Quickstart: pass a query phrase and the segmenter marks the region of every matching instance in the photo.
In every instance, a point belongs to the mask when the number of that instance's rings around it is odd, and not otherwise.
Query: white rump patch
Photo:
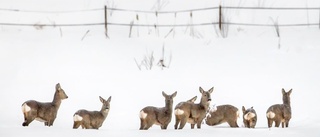
[[[142,112],[141,110],[139,116],[141,119],[145,119],[146,118],[148,114],[146,113],[142,110]]]
[[[184,114],[184,111],[180,109],[175,109],[174,113],[176,114],[174,115],[180,115]]]
[[[75,116],[74,114],[73,120],[76,121],[82,121],[83,119],[83,117],[77,114]]]
[[[268,112],[267,113],[267,118],[274,118],[275,117],[275,113],[271,111],[270,111]]]
[[[244,118],[245,120],[249,120],[255,117],[257,115],[253,114],[255,113],[249,112],[248,113],[244,115]]]
[[[25,113],[30,111],[31,109],[25,102],[22,106],[22,112]]]
[[[236,113],[237,118],[240,118],[240,112],[239,109]]]

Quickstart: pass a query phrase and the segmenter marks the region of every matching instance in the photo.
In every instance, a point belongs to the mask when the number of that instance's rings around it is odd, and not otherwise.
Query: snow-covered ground
[[[159,36],[153,28],[133,28],[132,38],[128,38],[129,27],[109,26],[109,40],[104,36],[104,26],[70,27],[46,27],[37,30],[33,27],[0,26],[0,80],[1,84],[0,89],[0,136],[32,136],[36,137],[49,136],[186,136],[288,136],[296,137],[305,136],[318,136],[318,131],[320,127],[320,108],[318,107],[320,94],[320,43],[319,39],[320,31],[317,26],[309,27],[288,27],[280,28],[280,49],[279,40],[273,27],[254,27],[230,26],[228,37],[222,38],[216,34],[214,26],[194,27],[197,38],[191,36],[188,28],[176,28],[176,34],[164,38],[171,28],[159,28]],[[202,129],[191,130],[189,124],[182,130],[177,131],[173,129],[174,116],[167,130],[163,131],[156,125],[147,131],[139,131],[140,122],[138,116],[139,111],[146,106],[164,106],[164,99],[160,93],[164,91],[169,94],[178,91],[177,96],[174,100],[174,106],[178,103],[197,95],[200,101],[199,85],[206,90],[214,86],[211,105],[232,104],[238,108],[254,106],[258,116],[257,128],[253,129],[243,128],[242,117],[237,121],[241,128],[230,128],[225,124],[213,127],[202,125]],[[152,10],[156,0],[146,2],[139,0],[98,1],[94,0],[78,0],[72,2],[73,8],[62,0],[50,0],[46,1],[34,0],[30,3],[20,0],[4,1],[0,2],[0,8],[25,9],[43,11],[93,9],[110,2],[115,2],[117,8]],[[30,99],[46,102],[52,100],[54,92],[54,85],[59,82],[68,95],[68,99],[62,102],[58,115],[53,127],[44,127],[42,122],[34,121],[27,127],[22,127],[23,117],[20,106],[23,102]],[[90,22],[104,22],[103,13],[81,13],[55,14],[25,13],[0,11],[1,22],[38,23],[73,23],[73,21],[85,23]],[[101,106],[98,96],[106,98],[112,96],[110,113],[102,127],[98,130],[72,130],[73,121],[72,116],[77,109],[99,110]],[[286,90],[293,89],[291,96],[291,102],[293,114],[289,128],[267,128],[267,121],[265,115],[267,109],[271,104],[282,103],[281,88]],[[230,12],[231,20],[237,22],[262,23],[270,23],[270,14],[266,11],[253,12],[249,10],[244,12]],[[162,10],[177,10],[208,7],[209,3],[219,3],[219,1],[174,1],[170,0]],[[316,7],[320,5],[317,1],[306,1],[293,0],[285,2],[261,0],[260,6],[287,7]],[[138,69],[135,60],[139,62],[146,56],[153,53],[155,60],[155,65],[162,57],[164,46],[164,59],[169,68],[162,69],[156,65],[151,70]],[[319,21],[319,13],[301,11],[295,15],[299,23],[315,22]],[[130,23],[135,16],[114,11],[113,15],[108,18],[112,21]],[[257,6],[257,3],[250,1],[226,1],[227,5]],[[272,12],[272,17],[278,17],[279,23],[290,23],[291,19],[282,19],[289,14]],[[145,24],[156,21],[149,15],[141,14],[139,23]],[[215,17],[208,18],[200,14],[199,19],[192,22],[202,21],[206,22],[215,21]],[[186,24],[190,21],[188,17],[180,18],[176,18],[176,24]],[[159,23],[163,22],[169,15],[163,15],[158,18]],[[174,23],[174,18],[168,20],[167,24]],[[259,13],[267,17],[259,20]],[[195,12],[194,18],[198,18]]]

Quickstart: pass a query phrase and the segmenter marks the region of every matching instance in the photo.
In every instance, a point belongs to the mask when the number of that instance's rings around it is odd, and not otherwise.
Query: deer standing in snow
[[[100,111],[90,111],[83,109],[79,110],[74,114],[73,118],[74,120],[73,129],[77,129],[80,126],[80,124],[83,129],[99,129],[102,125],[106,118],[109,112],[110,108],[111,95],[107,100],[106,100],[99,96],[99,98],[102,104],[102,107]]]
[[[202,121],[205,117],[211,101],[211,93],[212,93],[214,88],[213,87],[207,91],[205,91],[200,87],[199,86],[199,90],[201,94],[202,94],[200,103],[196,104],[193,102],[180,102],[180,103],[176,105],[174,113],[175,113],[176,121],[174,127],[177,130],[179,125],[179,129],[183,129],[183,128],[187,122],[191,124],[191,128],[194,129],[195,124],[197,124],[197,128],[200,129]]]
[[[257,116],[256,111],[252,108],[254,107],[248,108],[250,109],[245,109],[244,105],[243,107],[242,105],[243,117],[243,122],[245,126],[245,127],[250,128],[255,128],[255,127],[257,120]]]
[[[64,91],[61,87],[59,83],[57,84],[56,85],[56,89],[53,100],[54,101],[45,103],[32,100],[27,101],[22,104],[22,111],[24,115],[24,121],[22,125],[23,126],[27,126],[35,119],[39,121],[44,122],[45,126],[52,126],[57,115],[58,110],[60,106],[62,100],[68,98],[68,97]]]
[[[172,115],[173,99],[177,94],[177,91],[172,94],[173,95],[168,95],[164,92],[162,92],[162,94],[165,98],[165,107],[160,108],[151,106],[146,107],[141,110],[139,115],[140,119],[140,130],[147,130],[154,124],[160,125],[161,127],[161,129],[167,129],[168,124],[171,122]]]
[[[289,122],[291,118],[292,115],[291,110],[290,100],[290,96],[292,92],[292,89],[291,89],[287,92],[283,89],[282,88],[283,104],[276,104],[269,107],[266,113],[266,115],[268,122],[268,127],[271,128],[274,121],[275,123],[275,127],[279,127],[280,123],[282,124],[282,128],[287,127],[289,126]]]
[[[237,123],[237,119],[239,116],[239,112],[237,108],[231,105],[219,105],[221,106],[216,106],[210,110],[206,118],[206,124],[210,126],[213,126],[226,122],[231,126],[229,127],[239,127]]]

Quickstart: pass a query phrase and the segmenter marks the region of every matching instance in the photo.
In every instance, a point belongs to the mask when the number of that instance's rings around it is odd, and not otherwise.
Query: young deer
[[[175,106],[175,113],[176,121],[174,127],[176,129],[178,129],[178,125],[179,125],[179,129],[183,129],[183,128],[187,122],[191,124],[191,128],[194,129],[195,124],[197,124],[197,128],[201,129],[201,125],[202,121],[205,117],[210,104],[211,98],[211,93],[212,93],[214,88],[212,87],[209,91],[205,91],[200,87],[199,86],[199,90],[202,95],[201,100],[199,104],[196,104],[192,102],[181,102]]]
[[[213,126],[226,122],[231,126],[229,127],[239,127],[237,123],[237,119],[239,116],[239,112],[237,108],[231,105],[219,105],[221,106],[216,106],[216,107],[210,110],[206,118],[206,124],[210,126]]]
[[[292,92],[292,89],[291,89],[287,92],[286,93],[284,89],[282,89],[283,100],[283,104],[276,104],[269,107],[266,113],[267,118],[268,122],[268,127],[271,128],[274,121],[275,123],[275,127],[279,127],[280,123],[282,124],[282,128],[287,127],[289,126],[289,122],[291,118],[292,114],[291,113],[290,96]]]
[[[173,95],[168,95],[164,92],[162,92],[162,94],[165,98],[165,107],[160,108],[151,106],[146,107],[141,110],[139,115],[140,119],[140,130],[147,130],[154,124],[160,125],[161,127],[161,129],[167,129],[168,124],[171,122],[172,114],[173,98],[177,95],[177,91],[172,94]]]
[[[77,111],[74,115],[73,118],[74,120],[73,129],[77,129],[80,126],[80,124],[83,129],[99,129],[102,125],[106,118],[109,112],[110,108],[111,95],[107,100],[106,100],[99,96],[99,98],[102,104],[102,107],[100,111],[90,111],[82,109]]]
[[[255,128],[255,127],[257,120],[257,116],[256,111],[252,108],[254,107],[248,108],[250,109],[245,109],[244,105],[243,107],[242,105],[243,117],[243,122],[245,126],[245,127],[250,128]]]
[[[55,92],[53,101],[51,102],[44,103],[33,100],[31,100],[27,101],[22,104],[22,111],[24,115],[24,121],[22,125],[23,126],[28,126],[32,121],[36,119],[37,120],[45,123],[45,126],[52,126],[57,115],[57,113],[61,103],[61,100],[68,98],[68,97],[64,91],[61,87],[59,83],[57,84],[56,85],[56,90]]]

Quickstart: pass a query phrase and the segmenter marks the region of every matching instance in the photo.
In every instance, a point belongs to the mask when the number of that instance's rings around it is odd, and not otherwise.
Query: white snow
[[[140,27],[133,27],[132,38],[128,38],[130,27],[109,26],[109,40],[104,36],[104,26],[68,27],[44,27],[40,30],[33,27],[9,26],[0,26],[0,97],[0,136],[11,137],[31,136],[35,137],[78,136],[93,136],[97,137],[108,136],[181,136],[185,137],[204,136],[272,136],[276,137],[285,136],[295,137],[308,136],[319,136],[318,131],[320,127],[320,107],[316,107],[320,102],[320,43],[319,39],[320,31],[319,26],[299,27],[286,27],[280,28],[280,49],[278,44],[279,40],[273,27],[256,27],[230,26],[228,38],[222,38],[216,34],[214,27],[210,26],[194,28],[197,38],[190,36],[190,28],[182,27],[176,29],[175,37],[171,34],[164,38],[171,28],[159,28],[159,35],[154,28]],[[239,128],[229,128],[227,124],[211,127],[203,124],[201,129],[191,130],[188,124],[181,130],[174,130],[174,116],[166,131],[162,130],[156,124],[149,131],[139,131],[140,122],[139,117],[140,110],[146,106],[153,106],[160,107],[164,106],[164,100],[161,91],[171,94],[177,91],[177,95],[174,99],[174,105],[198,95],[197,104],[200,100],[199,85],[205,90],[214,87],[211,104],[230,104],[240,108],[254,106],[257,113],[258,121],[255,129],[243,128],[242,115],[238,121]],[[66,13],[32,13],[0,11],[0,22],[29,23],[50,23],[54,22],[58,24],[104,22],[104,14],[100,12]],[[33,121],[28,127],[22,127],[23,117],[21,106],[23,102],[32,99],[44,102],[52,101],[56,83],[60,83],[69,98],[63,100],[53,127],[45,127],[43,122]],[[20,0],[1,0],[0,8],[23,9],[41,11],[53,11],[76,10],[100,8],[110,0],[74,0],[70,1],[60,0],[34,0],[30,1]],[[270,17],[279,19],[279,23],[319,23],[319,11],[298,11],[293,13],[274,11],[256,11],[246,10],[239,12],[230,10],[231,21],[238,22],[261,23],[270,23]],[[98,130],[72,129],[73,121],[73,115],[78,109],[100,110],[99,96],[105,97],[112,96],[109,114],[102,127]],[[288,128],[267,128],[266,111],[268,107],[274,104],[282,103],[281,88],[286,90],[293,89],[291,96],[292,118]],[[161,10],[176,10],[193,9],[220,5],[220,0],[189,0],[167,0],[167,4]],[[273,0],[267,1],[259,0],[267,7],[320,7],[319,1],[315,0],[302,1],[298,0],[282,1]],[[156,65],[150,70],[139,70],[134,60],[142,61],[145,56],[153,52],[155,65],[162,57],[163,44],[165,49],[164,61],[168,64],[170,57],[171,61],[169,68],[162,69]],[[117,8],[147,10],[153,10],[156,0],[145,1],[139,0],[118,0],[114,2]],[[163,15],[156,19],[153,15],[139,14],[141,24],[153,24],[156,20],[160,23],[170,24],[176,22],[173,15]],[[114,11],[113,15],[109,17],[110,22],[130,23],[135,17],[136,13],[126,13]],[[210,22],[216,20],[216,15],[209,16],[217,11],[210,11],[193,14],[193,23]],[[247,0],[240,3],[234,0],[225,1],[225,5],[257,6],[257,3]],[[186,16],[178,14],[176,24],[187,24],[190,20],[188,12]],[[88,35],[84,36],[89,29]]]

